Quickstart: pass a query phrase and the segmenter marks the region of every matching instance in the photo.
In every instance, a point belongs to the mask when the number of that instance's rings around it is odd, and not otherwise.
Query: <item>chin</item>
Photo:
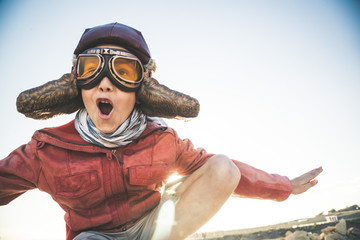
[[[98,121],[95,125],[98,130],[104,133],[111,133],[115,131],[126,119],[123,120],[121,116],[117,114],[117,115],[113,113],[109,119],[98,119]]]
[[[104,128],[102,129],[98,129],[103,133],[108,133],[106,134],[112,133],[117,129],[115,128]]]
[[[98,130],[103,133],[111,133],[113,132],[118,128],[114,126],[107,126],[101,125],[103,126],[99,125],[100,126],[95,125]]]

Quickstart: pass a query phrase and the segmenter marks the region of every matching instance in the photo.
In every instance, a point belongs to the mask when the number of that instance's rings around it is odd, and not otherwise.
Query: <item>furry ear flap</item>
[[[27,90],[23,92],[18,96],[16,104],[19,112],[30,118],[44,120],[62,114],[70,114],[78,110],[83,107],[83,103],[77,87],[75,79],[72,73],[68,73],[63,75],[60,79],[48,82],[38,87]],[[161,84],[153,78],[149,77],[145,77],[137,92],[137,99],[141,109],[146,115],[154,117],[175,118],[193,118],[197,116],[199,112],[199,102],[194,98],[176,91],[172,90]]]
[[[76,111],[83,106],[82,102],[81,97],[78,93],[78,89],[76,85],[75,79],[72,73],[68,73],[63,75],[60,79],[56,80],[50,81],[38,87],[27,90],[19,94],[16,104],[18,111],[26,116],[31,118],[44,120],[61,114],[68,114],[72,113]]]
[[[139,101],[141,110],[148,116],[160,117],[169,118],[192,118],[197,117],[200,107],[198,100],[182,93],[172,90],[165,86],[160,84],[156,79],[149,77],[145,77],[140,87],[137,92],[137,100]]]

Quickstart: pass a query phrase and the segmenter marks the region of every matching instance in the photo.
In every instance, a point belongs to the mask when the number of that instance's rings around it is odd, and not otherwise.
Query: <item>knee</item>
[[[230,158],[224,155],[216,155],[214,156],[208,160],[208,170],[211,175],[212,179],[218,182],[223,186],[228,186],[235,189],[240,181],[241,175],[240,171]]]

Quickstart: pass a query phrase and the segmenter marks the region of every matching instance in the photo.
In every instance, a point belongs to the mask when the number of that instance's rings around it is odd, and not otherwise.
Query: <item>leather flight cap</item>
[[[74,52],[75,55],[81,54],[85,50],[96,46],[100,44],[114,44],[123,47],[132,53],[139,58],[143,65],[147,64],[151,58],[151,55],[147,45],[140,31],[125,25],[115,22],[86,29],[81,38]]]

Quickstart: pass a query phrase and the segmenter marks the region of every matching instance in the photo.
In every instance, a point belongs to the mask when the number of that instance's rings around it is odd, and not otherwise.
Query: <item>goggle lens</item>
[[[142,76],[142,70],[141,66],[139,62],[135,60],[118,57],[114,57],[116,58],[113,61],[113,69],[116,75],[120,78],[128,81],[135,82],[141,80]]]
[[[82,78],[88,78],[94,75],[100,67],[101,61],[100,57],[96,56],[97,55],[87,56],[86,55],[84,56],[79,57],[78,61],[77,70],[77,77]]]

